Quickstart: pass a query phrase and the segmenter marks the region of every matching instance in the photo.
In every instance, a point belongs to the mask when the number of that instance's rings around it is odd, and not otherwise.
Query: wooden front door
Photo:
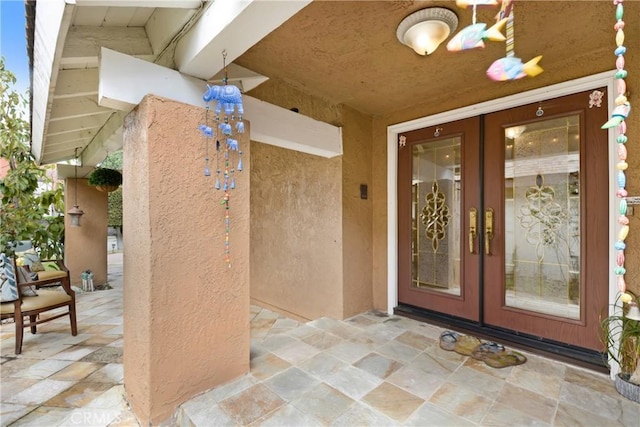
[[[608,282],[608,151],[607,132],[599,128],[607,119],[607,107],[589,108],[589,91],[573,95],[406,133],[406,143],[399,151],[398,191],[399,205],[399,302],[521,335],[593,350],[600,349],[598,318],[607,308]]]

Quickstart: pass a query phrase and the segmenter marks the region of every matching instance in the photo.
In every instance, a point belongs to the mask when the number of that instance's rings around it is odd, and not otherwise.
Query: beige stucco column
[[[76,200],[76,187],[77,189],[77,203],[84,212],[80,227],[72,227],[69,215],[65,215],[65,235],[64,256],[65,264],[70,271],[72,285],[82,287],[81,275],[82,271],[89,270],[93,272],[93,285],[103,285],[107,280],[107,251],[108,203],[107,193],[101,192],[87,184],[87,179],[77,178],[77,188],[74,178],[66,178],[65,183],[65,205],[67,211],[72,208]]]
[[[142,425],[156,425],[171,416],[177,405],[200,393],[249,371],[250,330],[249,324],[249,128],[239,137],[245,171],[235,173],[236,189],[231,192],[230,209],[231,229],[230,244],[232,267],[228,267],[224,259],[224,208],[221,204],[224,192],[214,189],[215,177],[204,177],[205,142],[197,127],[203,122],[205,110],[148,94],[125,120],[124,143],[123,236],[125,242],[124,265],[124,382],[127,398]],[[215,175],[215,140],[210,150],[212,160],[211,173]]]

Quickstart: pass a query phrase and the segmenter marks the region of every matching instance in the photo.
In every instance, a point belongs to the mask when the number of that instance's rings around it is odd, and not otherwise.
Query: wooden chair
[[[13,273],[14,282],[17,286],[17,299],[11,302],[0,303],[0,319],[13,318],[15,323],[15,354],[21,354],[24,328],[29,327],[32,334],[36,334],[36,325],[69,315],[70,319],[71,332],[73,336],[77,336],[77,329],[75,299],[75,292],[71,289],[69,272],[62,262],[57,262],[61,270],[53,274],[43,274],[44,278],[40,280],[26,282],[18,280],[17,268],[14,259],[1,254],[9,262],[5,262],[5,267],[10,269],[7,273]],[[39,318],[41,313],[64,307],[68,307],[67,311],[43,318]],[[41,289],[42,287],[51,286],[59,282],[64,292],[58,291]],[[26,296],[24,290],[28,287],[35,287],[38,296]]]

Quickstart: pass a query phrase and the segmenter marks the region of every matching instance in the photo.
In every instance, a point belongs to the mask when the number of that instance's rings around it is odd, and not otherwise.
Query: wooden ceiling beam
[[[100,105],[118,109],[124,113],[130,111],[149,93],[195,106],[203,106],[202,95],[206,87],[205,81],[182,74],[177,71],[103,48],[101,56],[99,101]],[[251,140],[329,158],[343,154],[341,128],[311,118],[248,96],[244,94],[243,101],[246,119],[251,122]],[[97,134],[91,144],[98,143],[95,149],[100,145]],[[112,124],[122,126],[122,118],[119,123]]]
[[[147,59],[153,59],[153,52],[144,27],[109,27],[75,26],[69,29],[61,61],[61,67],[66,69],[81,68],[97,68],[100,48],[104,47],[130,55]]]
[[[69,143],[69,141],[84,140],[88,140],[92,138],[96,134],[96,130],[85,129],[81,129],[71,132],[58,134],[56,135],[48,135],[46,143],[48,148],[61,144]]]
[[[85,147],[81,154],[82,165],[96,165],[102,161],[106,157],[109,152],[113,152],[122,148],[122,125],[127,112],[121,111],[114,111],[104,125]]]
[[[174,56],[177,69],[182,73],[202,79],[208,79],[224,68],[222,52],[227,51],[226,63],[229,64],[311,2],[311,0],[285,1],[270,1],[248,0],[246,1],[217,1],[213,2],[191,29],[178,42]]]
[[[63,70],[59,72],[56,84],[55,99],[92,95],[97,95],[98,85],[98,68],[92,68],[90,69],[85,69]]]
[[[153,13],[146,23],[145,30],[154,54],[157,56],[165,49],[176,36],[188,23],[197,12],[197,10],[187,9],[170,9],[158,8]]]
[[[201,0],[67,0],[70,1],[74,1],[77,6],[96,7],[122,7],[161,8],[188,8],[186,9],[198,8],[204,2]]]
[[[105,121],[108,117],[103,114],[98,114],[96,115],[92,115],[76,118],[61,119],[50,123],[47,130],[47,136],[61,134],[71,132],[82,129],[90,129],[102,127]]]
[[[98,105],[97,96],[83,96],[85,97],[60,99],[54,101],[51,110],[50,121],[71,119],[69,118],[88,116],[103,113],[111,113],[110,109]]]

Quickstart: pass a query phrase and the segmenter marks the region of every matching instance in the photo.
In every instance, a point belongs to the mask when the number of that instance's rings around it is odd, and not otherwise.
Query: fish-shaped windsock
[[[494,6],[498,4],[500,2],[497,0],[456,0],[456,5],[460,8],[466,8],[473,5],[478,6]]]
[[[487,75],[491,80],[498,81],[502,81],[519,79],[526,76],[534,77],[543,72],[543,69],[537,64],[543,56],[538,56],[523,64],[520,58],[506,56],[493,62],[487,71]]]
[[[505,36],[501,33],[501,29],[507,21],[507,19],[502,19],[490,28],[485,30],[487,24],[483,23],[478,23],[466,27],[456,34],[447,44],[447,50],[452,51],[452,52],[476,48],[485,48],[484,40],[501,41],[506,40]]]
[[[615,107],[612,113],[612,117],[605,124],[601,126],[601,129],[606,129],[618,126],[621,123],[628,117],[631,108],[630,103],[626,102],[622,104]]]

